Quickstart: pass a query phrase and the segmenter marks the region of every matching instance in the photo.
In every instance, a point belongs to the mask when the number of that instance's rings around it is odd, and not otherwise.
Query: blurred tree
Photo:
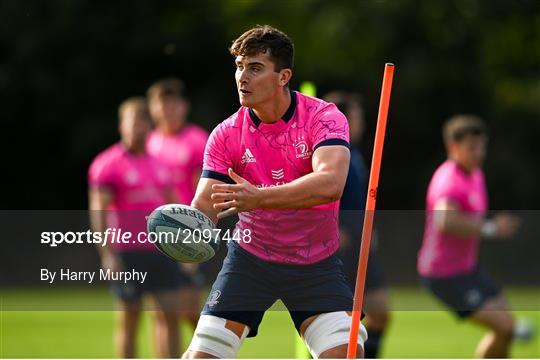
[[[370,158],[383,64],[390,61],[397,65],[381,180],[379,206],[385,209],[422,209],[429,176],[444,156],[440,132],[442,121],[455,112],[474,112],[486,118],[491,130],[490,152],[486,166],[493,207],[532,209],[540,202],[540,192],[535,185],[540,177],[539,153],[535,138],[540,131],[540,2],[534,0],[374,1],[344,1],[301,0],[287,1],[238,0],[196,2],[171,0],[155,2],[121,0],[110,3],[60,0],[19,2],[11,0],[0,3],[0,100],[4,113],[4,167],[8,176],[2,208],[86,208],[86,169],[92,157],[116,139],[116,106],[125,97],[143,94],[150,83],[160,77],[174,75],[186,80],[193,109],[191,118],[210,129],[239,107],[233,80],[233,63],[226,49],[234,38],[253,25],[267,23],[282,29],[294,39],[297,51],[293,87],[305,78],[316,82],[321,93],[338,87],[363,93],[368,123],[364,152]]]

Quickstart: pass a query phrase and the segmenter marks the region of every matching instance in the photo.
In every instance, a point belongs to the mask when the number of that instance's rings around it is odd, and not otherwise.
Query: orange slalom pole
[[[379,109],[371,167],[362,235],[360,253],[356,281],[350,333],[347,354],[348,359],[356,358],[358,333],[360,325],[361,312],[363,303],[364,290],[370,246],[371,241],[374,215],[381,163],[391,91],[394,69],[394,65],[388,62],[385,66]]]

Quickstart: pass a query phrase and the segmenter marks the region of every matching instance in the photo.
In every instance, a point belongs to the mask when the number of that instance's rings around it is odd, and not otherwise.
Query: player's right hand
[[[521,223],[520,218],[514,215],[506,213],[499,213],[494,216],[493,221],[495,223],[496,229],[495,237],[500,238],[509,238],[514,236],[517,232],[519,228]]]

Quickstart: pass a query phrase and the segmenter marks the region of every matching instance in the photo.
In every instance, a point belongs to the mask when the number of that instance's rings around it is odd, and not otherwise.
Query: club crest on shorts
[[[220,302],[218,300],[221,295],[221,291],[219,290],[215,290],[210,293],[206,302],[207,305],[211,307],[214,306]]]
[[[477,289],[469,289],[465,294],[465,300],[469,306],[473,307],[478,305],[482,299],[482,295],[480,291]]]

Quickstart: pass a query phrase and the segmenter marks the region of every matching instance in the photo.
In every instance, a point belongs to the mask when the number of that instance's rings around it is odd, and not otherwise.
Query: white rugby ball
[[[198,210],[190,206],[179,204],[168,204],[159,207],[153,211],[147,220],[148,239],[163,253],[174,260],[187,263],[200,263],[210,260],[217,252],[219,248],[219,230],[214,225],[210,218]]]

